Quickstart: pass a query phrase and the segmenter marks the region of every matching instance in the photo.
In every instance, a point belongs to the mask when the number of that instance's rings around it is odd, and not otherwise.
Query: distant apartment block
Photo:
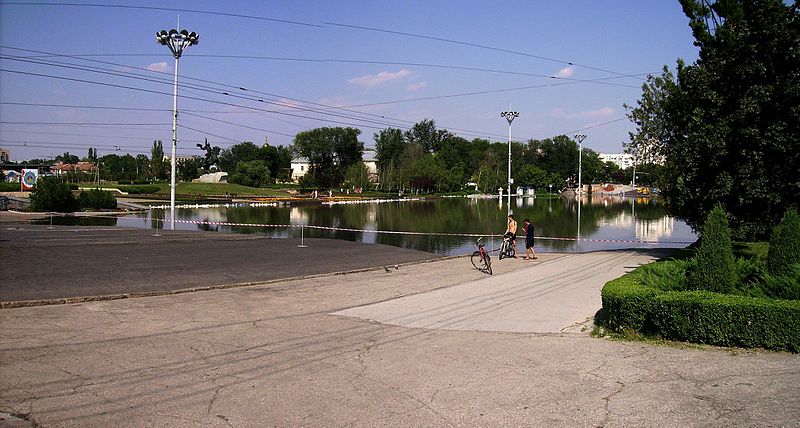
[[[602,162],[611,162],[617,165],[621,169],[626,169],[630,167],[634,166],[634,156],[626,153],[608,154],[600,153],[599,157]]]
[[[8,150],[0,148],[0,163],[6,163],[10,162],[10,154]]]

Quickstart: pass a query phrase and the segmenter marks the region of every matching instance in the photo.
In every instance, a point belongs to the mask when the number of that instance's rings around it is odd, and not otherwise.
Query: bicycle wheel
[[[506,255],[507,247],[505,242],[501,243],[501,244],[498,256],[499,260],[502,260]]]
[[[471,262],[476,269],[481,270],[483,267],[479,251],[474,251],[470,258]]]
[[[485,268],[485,272],[486,272],[490,275],[492,275],[491,261],[490,257],[488,253],[487,252],[484,256],[484,260],[483,260]]]

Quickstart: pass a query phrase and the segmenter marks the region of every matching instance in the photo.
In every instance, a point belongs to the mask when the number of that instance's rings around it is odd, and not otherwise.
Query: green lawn
[[[247,196],[276,197],[287,197],[291,196],[285,189],[271,188],[254,188],[231,183],[178,183],[176,194],[185,195],[222,196],[226,195]],[[170,192],[169,183],[163,182],[141,186],[156,186],[160,189],[156,194],[163,195],[169,195]],[[115,183],[103,183],[101,187],[125,189],[127,187],[135,187],[138,185],[119,185]],[[92,183],[81,183],[80,187],[93,187],[97,185]]]

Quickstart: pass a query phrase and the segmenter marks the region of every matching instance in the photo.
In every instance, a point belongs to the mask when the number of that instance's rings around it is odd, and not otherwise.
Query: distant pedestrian
[[[534,248],[534,227],[529,219],[524,219],[524,228],[526,236],[525,244],[526,250],[526,256],[522,259],[527,260],[534,260],[538,258],[536,255]]]

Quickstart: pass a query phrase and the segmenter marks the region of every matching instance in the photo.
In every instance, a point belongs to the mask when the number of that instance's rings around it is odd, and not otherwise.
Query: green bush
[[[696,342],[724,346],[760,347],[778,350],[800,351],[800,300],[779,300],[722,294],[705,291],[664,291],[644,285],[643,278],[649,271],[642,267],[624,276],[606,283],[602,291],[605,326],[612,330],[632,329],[647,334],[658,335],[666,339]]]
[[[0,181],[0,191],[5,192],[11,192],[20,191],[21,189],[21,183],[19,182],[10,182]]]
[[[721,206],[717,205],[709,214],[704,225],[699,248],[696,257],[697,265],[690,270],[688,277],[689,287],[696,290],[705,290],[723,293],[729,293],[734,290],[736,281],[734,260],[727,216]]]
[[[78,204],[81,209],[115,209],[117,206],[117,202],[115,197],[111,192],[98,189],[92,189],[87,192],[85,190],[78,195]]]
[[[31,204],[29,209],[32,211],[74,212],[78,207],[76,199],[72,193],[71,186],[54,177],[43,177],[38,179],[37,183],[30,197]]]
[[[131,184],[131,180],[121,179],[119,181],[118,179],[118,184],[121,185],[127,185]]]
[[[759,286],[763,291],[766,296],[778,299],[796,300],[800,300],[800,263],[796,263],[790,266],[790,271],[782,275],[773,275],[769,273],[764,273],[761,279]]]
[[[137,185],[146,185],[151,183],[147,180],[133,180],[132,184]]]
[[[773,229],[767,260],[767,269],[770,274],[775,275],[779,275],[790,274],[795,263],[800,263],[800,218],[794,209],[790,209],[785,214],[779,225]]]

